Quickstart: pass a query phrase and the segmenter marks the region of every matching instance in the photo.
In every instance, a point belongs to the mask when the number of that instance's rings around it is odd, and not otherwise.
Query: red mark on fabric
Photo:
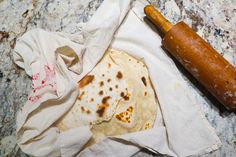
[[[35,95],[37,96],[30,96],[29,99],[32,103],[34,103],[40,99],[42,97],[39,95]]]
[[[28,100],[32,102],[33,103],[34,103],[42,97],[40,94],[35,94],[37,93],[43,89],[48,86],[48,87],[52,88],[48,90],[52,90],[56,95],[56,89],[55,76],[55,72],[54,68],[50,68],[49,65],[44,65],[45,76],[43,80],[40,80],[40,75],[41,74],[37,73],[33,75],[32,76],[32,81],[33,81],[32,85],[33,91],[33,95],[29,96],[29,99]],[[37,87],[35,86],[38,85]]]
[[[32,75],[32,80],[38,80],[39,78],[39,73],[35,73],[37,74]]]

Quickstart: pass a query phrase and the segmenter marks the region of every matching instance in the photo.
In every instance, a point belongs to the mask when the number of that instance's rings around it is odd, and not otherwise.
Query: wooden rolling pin
[[[147,15],[148,19],[150,19],[163,35],[162,43],[165,48],[194,76],[197,80],[229,110],[236,110],[236,69],[205,41],[199,36],[189,27],[184,22],[180,22],[175,25],[173,25],[164,17],[151,5],[147,5],[144,9],[145,14]]]

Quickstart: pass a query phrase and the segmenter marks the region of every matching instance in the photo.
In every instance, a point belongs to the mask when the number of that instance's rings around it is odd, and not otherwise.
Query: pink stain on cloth
[[[55,76],[55,72],[54,68],[53,68],[46,64],[45,66],[44,64],[45,78],[41,80],[38,73],[32,75],[32,82],[33,93],[31,93],[28,99],[33,105],[36,101],[37,101],[42,97],[41,94],[37,94],[41,92],[39,91],[42,90],[46,87],[47,87],[51,88],[52,92],[56,94],[56,87]]]

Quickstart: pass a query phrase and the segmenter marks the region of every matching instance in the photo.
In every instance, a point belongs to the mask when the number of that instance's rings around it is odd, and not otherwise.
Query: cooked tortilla
[[[109,136],[119,135],[131,132],[134,132],[152,128],[154,122],[156,117],[157,104],[158,104],[149,76],[148,69],[142,61],[138,60],[124,52],[113,50],[108,50],[102,59],[91,72],[80,81],[78,83],[80,94],[75,104],[68,113],[57,122],[56,125],[62,132],[69,129],[86,125],[92,125],[91,129],[93,136],[89,144],[97,142]]]

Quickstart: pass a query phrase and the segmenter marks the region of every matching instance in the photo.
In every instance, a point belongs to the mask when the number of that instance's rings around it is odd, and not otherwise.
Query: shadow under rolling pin
[[[199,36],[186,24],[182,21],[176,24],[177,25],[172,25],[166,18],[151,5],[147,5],[144,9],[144,11],[147,17],[158,29],[163,36],[162,43],[165,48],[173,56],[205,87],[211,94],[229,110],[236,110],[236,69],[205,41]]]

